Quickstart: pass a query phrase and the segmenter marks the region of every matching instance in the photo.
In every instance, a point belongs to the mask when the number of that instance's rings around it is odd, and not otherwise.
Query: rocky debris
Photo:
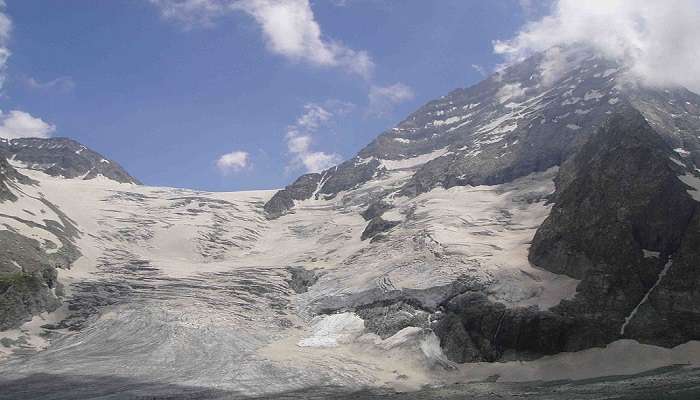
[[[400,224],[400,221],[389,221],[382,219],[379,215],[370,221],[361,235],[361,240],[374,239],[379,237],[378,235],[388,231],[394,227]]]
[[[394,302],[382,302],[359,307],[354,312],[365,321],[365,327],[368,331],[376,334],[385,339],[408,327],[428,328],[430,325],[430,313],[417,306],[412,305],[404,301],[398,301]]]
[[[316,283],[318,281],[319,277],[318,273],[315,271],[306,270],[305,268],[296,266],[286,268],[290,272],[290,277],[287,281],[290,287],[294,292],[298,294],[307,292],[309,287]]]
[[[138,180],[130,175],[117,163],[108,159],[73,140],[66,138],[21,138],[9,140],[5,139],[0,140],[0,155],[12,160],[20,162],[29,168],[39,170],[52,176],[61,176],[67,178],[78,178],[87,180],[102,176],[123,183],[141,184]]]
[[[381,200],[371,203],[366,210],[361,213],[362,217],[367,221],[369,221],[376,217],[380,216],[386,211],[392,208],[391,204]]]

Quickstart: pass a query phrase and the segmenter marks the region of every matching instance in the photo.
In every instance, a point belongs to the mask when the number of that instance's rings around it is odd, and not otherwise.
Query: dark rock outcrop
[[[316,283],[319,277],[318,273],[314,271],[308,270],[302,267],[288,267],[287,269],[290,275],[289,279],[287,281],[290,287],[294,292],[298,294],[307,292],[309,287]]]
[[[356,308],[355,313],[365,321],[365,328],[370,332],[375,333],[384,339],[393,335],[407,327],[417,327],[428,328],[430,325],[430,313],[417,305],[415,301],[411,302],[404,300],[379,302]]]
[[[697,202],[689,192],[695,190],[678,178],[696,179],[687,160],[682,160],[636,110],[629,108],[620,114],[612,116],[581,150],[560,168],[556,192],[552,198],[555,204],[549,216],[537,231],[530,250],[530,260],[540,267],[581,280],[575,297],[545,311],[534,308],[509,309],[488,299],[482,293],[468,292],[451,299],[434,327],[447,356],[456,362],[491,361],[513,358],[526,358],[605,345],[620,338],[629,338],[654,345],[673,346],[700,338],[700,274],[694,264],[700,257],[700,220]]]
[[[559,353],[568,349],[568,336],[574,325],[570,319],[552,312],[541,311],[536,308],[522,308],[508,309],[503,304],[492,302],[481,292],[467,292],[453,298],[446,304],[444,313],[439,313],[432,328],[441,340],[443,351],[450,360],[462,363],[466,362],[491,361],[506,359],[527,359],[545,355]]]
[[[530,252],[530,260],[537,265],[556,273],[563,273],[582,280],[575,299],[563,302],[553,311],[588,321],[590,330],[577,332],[582,341],[581,348],[588,347],[587,335],[600,337],[604,343],[622,336],[660,345],[674,345],[700,337],[700,306],[690,304],[700,299],[695,289],[700,281],[686,260],[696,258],[697,251],[687,244],[695,241],[700,229],[697,219],[698,202],[687,191],[694,190],[680,180],[679,176],[693,177],[693,173],[637,112],[630,110],[624,114],[613,117],[600,132],[561,168],[553,211],[536,233]],[[684,317],[672,320],[682,320],[683,330],[671,324],[668,316],[674,309]],[[661,275],[669,260],[677,258],[668,271],[668,277]],[[671,305],[671,299],[685,300],[685,305]],[[642,301],[643,313],[633,311]],[[649,292],[651,301],[643,300]]]
[[[322,175],[316,173],[312,173],[300,176],[294,183],[279,191],[265,204],[264,209],[268,217],[272,219],[277,218],[293,208],[295,200],[299,201],[309,199],[317,189]]]
[[[361,240],[373,239],[377,237],[381,234],[387,231],[400,224],[400,221],[388,221],[383,219],[379,216],[372,219],[367,225],[365,229],[361,235]]]
[[[61,243],[47,242],[41,243],[36,239],[25,236],[11,225],[4,225],[0,231],[0,331],[17,327],[34,315],[46,311],[53,311],[60,306],[61,285],[57,281],[57,268],[68,268],[81,254],[73,243],[80,233],[74,223],[54,205],[44,198],[36,199],[57,215],[59,220],[55,221],[46,219],[43,225],[14,215],[5,214],[1,206],[3,202],[13,202],[18,200],[18,195],[24,195],[18,190],[13,191],[9,188],[19,189],[21,185],[38,183],[21,174],[2,158],[0,158],[0,216],[33,229],[44,230],[56,237]]]
[[[67,138],[21,138],[9,140],[0,138],[0,155],[21,162],[30,168],[42,171],[49,175],[70,178],[92,179],[100,175],[118,182],[140,184],[138,180],[130,175],[117,163],[108,159],[75,141]]]
[[[55,311],[62,303],[50,290],[56,288],[56,270],[46,266],[40,271],[33,273],[17,272],[9,274],[0,274],[0,331],[17,327],[27,320],[29,316],[46,311]]]
[[[367,221],[369,221],[376,217],[380,216],[386,211],[392,208],[392,206],[384,201],[380,200],[373,203],[364,211],[360,215]]]
[[[7,161],[0,153],[0,203],[7,201],[17,201],[17,196],[9,188],[16,183],[27,184],[32,184],[35,182],[19,172],[7,162]]]

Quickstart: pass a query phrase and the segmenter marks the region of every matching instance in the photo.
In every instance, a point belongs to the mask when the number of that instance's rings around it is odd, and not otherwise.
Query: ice
[[[354,313],[343,313],[317,317],[311,322],[312,336],[303,339],[299,341],[298,346],[303,347],[334,347],[340,344],[346,344],[351,342],[361,336],[365,328],[364,321]]]

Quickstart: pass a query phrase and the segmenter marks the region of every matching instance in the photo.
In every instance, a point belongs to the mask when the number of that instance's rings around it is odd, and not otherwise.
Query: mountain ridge
[[[623,68],[584,49],[574,48],[563,53],[569,69],[558,79],[545,85],[542,70],[546,54],[539,54],[512,66],[468,88],[455,90],[442,98],[429,102],[393,128],[381,134],[353,158],[320,173],[307,174],[284,189],[265,206],[271,218],[279,217],[293,207],[291,200],[304,200],[312,195],[329,198],[369,180],[376,175],[404,165],[415,171],[400,193],[404,195],[413,196],[437,186],[496,184],[558,165],[575,153],[611,113],[629,106],[641,110],[672,147],[686,149],[696,161],[700,161],[700,141],[692,132],[700,129],[700,96],[681,88],[672,90],[654,90],[641,87],[627,79]]]
[[[12,162],[20,162],[29,168],[39,170],[52,176],[61,176],[71,179],[77,178],[86,180],[93,179],[101,175],[121,183],[128,183],[141,184],[137,179],[133,177],[114,161],[110,160],[72,139],[65,137],[55,137],[53,138],[36,138],[0,139],[0,157],[4,157]]]

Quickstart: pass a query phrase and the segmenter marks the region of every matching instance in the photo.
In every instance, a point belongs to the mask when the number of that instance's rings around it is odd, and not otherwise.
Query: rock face
[[[429,102],[393,128],[381,134],[353,158],[321,173],[320,186],[315,192],[318,197],[333,198],[341,191],[351,189],[395,170],[404,170],[412,176],[400,189],[400,194],[412,196],[429,191],[434,188],[470,185],[495,185],[560,165],[577,151],[613,113],[632,107],[640,111],[669,146],[687,151],[695,162],[700,162],[700,140],[695,133],[700,129],[700,97],[684,89],[652,90],[639,87],[625,79],[626,70],[583,49],[572,48],[555,55],[564,57],[565,71],[553,78],[546,73],[549,53],[541,54],[508,68],[469,88],[456,90],[437,100]],[[293,202],[275,199],[267,206],[273,218],[293,207]],[[296,192],[298,200],[308,199],[314,191],[304,190],[307,181],[301,179],[284,190]]]
[[[21,174],[13,167],[9,164],[5,158],[0,157],[0,203],[7,200],[16,201],[17,197],[10,188],[16,183],[31,184],[32,180]]]
[[[601,133],[595,137],[573,158],[562,166],[553,211],[535,235],[530,254],[532,262],[551,271],[582,279],[577,298],[558,307],[562,312],[579,316],[595,321],[598,327],[592,334],[608,340],[621,336],[655,344],[671,346],[700,337],[700,309],[689,304],[697,299],[698,275],[688,268],[687,260],[697,256],[697,251],[688,245],[696,240],[700,227],[697,222],[698,202],[694,199],[697,188],[689,187],[684,181],[693,184],[697,180],[691,159],[684,159],[672,150],[638,113],[632,111],[612,118]]]
[[[33,169],[42,171],[52,176],[61,176],[67,178],[93,179],[100,175],[118,182],[140,184],[138,180],[129,175],[119,164],[106,158],[75,141],[67,138],[21,138],[9,140],[0,138],[0,156],[23,164]]]
[[[265,206],[269,217],[276,219],[307,199],[330,200],[343,193],[344,202],[367,221],[360,238],[375,245],[412,227],[420,217],[404,206],[399,223],[385,216],[397,216],[398,198],[418,199],[431,191],[462,187],[493,187],[557,167],[556,191],[547,197],[552,210],[533,237],[528,258],[533,266],[580,281],[574,296],[550,307],[514,306],[491,295],[488,284],[439,299],[440,312],[401,295],[388,296],[393,290],[366,291],[379,311],[365,310],[368,325],[381,334],[394,330],[375,324],[376,312],[389,312],[412,319],[402,303],[428,313],[445,352],[455,362],[533,357],[600,346],[624,337],[655,345],[672,346],[697,338],[700,327],[700,275],[692,265],[699,255],[700,228],[698,215],[700,146],[700,96],[683,89],[650,89],[636,84],[625,69],[582,48],[569,48],[537,55],[510,67],[469,88],[456,90],[420,108],[392,129],[383,133],[350,160],[318,174],[307,175],[280,192]],[[546,66],[553,55],[561,56],[565,69],[553,77]],[[488,229],[478,233],[496,250],[502,250]],[[440,256],[431,262],[438,264],[446,259],[438,245],[427,250]],[[526,203],[539,203],[544,195],[522,200]],[[361,308],[367,305],[355,299],[348,303]],[[346,194],[353,191],[363,194],[348,200]],[[506,219],[513,214],[511,209],[502,211]]]
[[[373,239],[378,237],[384,232],[389,230],[401,222],[395,221],[389,221],[382,219],[379,215],[371,219],[361,236],[361,240]]]
[[[488,299],[481,293],[467,293],[457,296],[446,304],[446,316],[439,320],[435,329],[441,339],[447,355],[454,361],[491,361],[512,357],[522,358],[601,346],[620,338],[629,338],[655,345],[672,346],[700,338],[700,309],[697,305],[698,274],[691,270],[688,260],[698,257],[696,244],[700,227],[697,223],[698,202],[692,198],[694,190],[681,180],[696,181],[692,171],[635,110],[629,109],[611,117],[594,137],[560,168],[552,212],[535,234],[529,256],[533,263],[550,271],[581,279],[576,296],[546,311],[524,308],[509,309]]]
[[[7,161],[6,157],[30,169],[42,171],[48,175],[89,180],[101,175],[121,183],[139,183],[115,163],[104,159],[97,153],[69,139],[32,139],[0,140],[0,216],[3,220],[0,231],[0,331],[17,327],[34,315],[46,311],[53,311],[61,305],[62,288],[57,279],[57,268],[68,269],[81,254],[75,243],[80,233],[74,222],[69,218],[54,204],[39,194],[28,194],[26,186],[38,189],[38,183],[21,173]]]
[[[264,209],[269,217],[274,218],[281,216],[288,210],[293,208],[295,200],[304,200],[312,197],[317,188],[321,178],[320,174],[313,174],[302,175],[293,183],[277,193],[265,204]]]

